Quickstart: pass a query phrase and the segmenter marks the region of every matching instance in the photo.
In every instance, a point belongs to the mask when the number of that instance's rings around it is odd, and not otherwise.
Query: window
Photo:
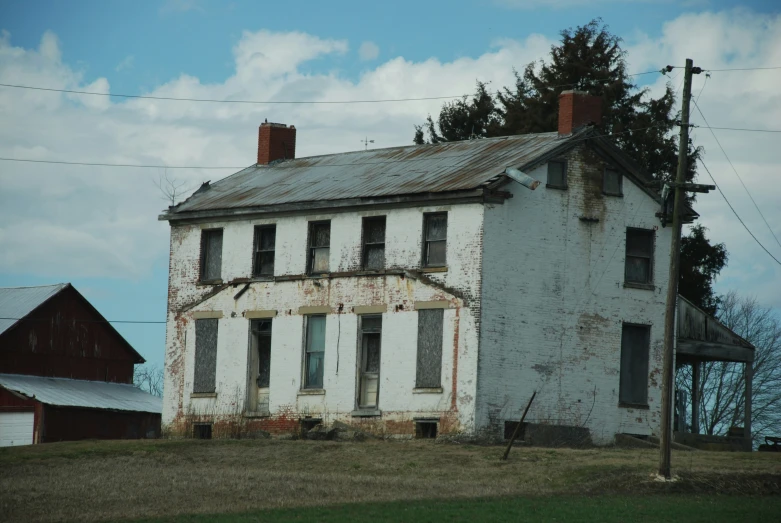
[[[254,244],[255,250],[253,264],[253,276],[274,276],[274,270],[275,246],[276,225],[256,226]]]
[[[620,172],[611,168],[607,168],[604,170],[603,181],[603,192],[607,195],[618,196],[622,196],[622,176]]]
[[[210,229],[202,231],[201,256],[201,266],[200,275],[202,281],[213,281],[221,279],[221,263],[222,253],[223,233],[223,229]]]
[[[650,230],[628,228],[626,232],[626,246],[625,279],[625,283],[648,284],[652,283],[653,265],[654,231]]]
[[[443,323],[444,309],[425,309],[418,311],[418,336],[416,382],[416,388],[435,388],[441,386],[442,346],[443,338]]]
[[[219,319],[200,319],[195,321],[195,359],[194,380],[193,393],[211,393],[215,392],[216,359],[217,355],[218,323]]]
[[[566,161],[560,160],[549,161],[547,165],[547,187],[558,188],[567,188],[567,165]]]
[[[376,407],[378,400],[382,320],[382,316],[360,316],[361,329],[360,350],[360,378],[358,403],[360,407]]]
[[[310,222],[309,243],[309,253],[308,270],[309,274],[316,274],[327,273],[329,269],[330,241],[330,221],[322,222]]]
[[[415,420],[415,437],[419,439],[435,439],[437,436],[437,431],[438,425],[437,421],[433,420]]]
[[[624,323],[622,329],[620,383],[619,388],[619,404],[647,406],[650,332],[650,326],[628,324]]]
[[[194,423],[193,426],[193,437],[196,439],[212,439],[212,423]]]
[[[437,213],[435,214],[424,214],[424,242],[423,265],[426,267],[446,266],[446,248],[447,226],[447,213]]]
[[[272,333],[272,319],[264,319],[262,320],[253,320],[251,323],[251,329],[254,349],[253,360],[255,364],[256,380],[257,388],[268,388],[270,380],[271,337]]]
[[[385,238],[386,216],[366,218],[363,219],[363,259],[362,263],[364,269],[376,270],[383,269],[385,265]]]
[[[325,342],[325,335],[326,317],[323,315],[307,316],[306,344],[305,349],[305,367],[304,388],[313,389],[323,389],[323,373]]]

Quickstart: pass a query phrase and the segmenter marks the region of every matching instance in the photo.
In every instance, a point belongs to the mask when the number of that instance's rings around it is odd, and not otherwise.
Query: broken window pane
[[[253,275],[258,276],[274,276],[274,270],[275,244],[276,225],[267,225],[265,226],[259,226],[255,228],[255,248],[256,250],[253,271]]]
[[[373,245],[373,246],[366,246],[366,260],[364,266],[366,269],[377,270],[384,268],[385,254],[384,245],[380,246]]]
[[[195,360],[193,392],[198,393],[210,393],[215,392],[216,372],[217,343],[218,335],[218,319],[201,319],[195,321]]]
[[[616,170],[607,168],[604,172],[604,178],[603,191],[609,195],[622,195],[622,174]]]
[[[380,333],[369,333],[364,335],[364,346],[365,352],[364,367],[364,371],[375,373],[379,372],[380,354]]]
[[[365,242],[370,244],[381,243],[385,243],[385,217],[377,217],[365,219]]]
[[[426,239],[430,241],[435,240],[446,240],[447,224],[447,214],[432,214],[427,216],[427,234]]]
[[[307,321],[306,358],[305,379],[304,388],[310,388],[321,389],[323,386],[323,372],[325,341],[325,336],[326,316],[308,316]]]
[[[626,234],[626,250],[625,273],[625,281],[633,283],[652,283],[653,239],[653,231],[648,230],[628,228]]]
[[[566,163],[562,161],[550,161],[547,165],[547,183],[549,186],[560,187],[566,187],[567,183],[566,176]]]
[[[443,336],[443,309],[426,309],[418,311],[418,339],[417,356],[416,387],[422,388],[441,387],[442,348]]]
[[[330,248],[317,248],[312,250],[312,267],[310,272],[315,273],[321,273],[328,272],[329,268],[329,264]]]
[[[330,222],[310,222],[310,231],[309,274],[324,273],[329,271],[330,239]]]
[[[624,324],[622,330],[621,353],[621,366],[619,390],[619,402],[624,404],[647,405],[649,356],[650,326]]]
[[[425,231],[424,260],[424,266],[446,266],[446,248],[447,226],[447,213],[441,213],[437,214],[426,214],[424,223]]]
[[[311,247],[330,247],[330,222],[325,222],[323,223],[314,223],[312,230]]]
[[[254,320],[252,323],[252,333],[255,338],[255,344],[258,352],[257,357],[258,365],[256,382],[258,387],[263,388],[269,387],[270,381],[271,334],[272,332],[272,320]]]
[[[363,266],[365,269],[378,270],[384,268],[385,260],[385,254],[384,250],[385,244],[385,228],[386,218],[383,216],[381,217],[364,218],[363,223],[363,239],[364,243]]]
[[[201,278],[204,281],[220,280],[221,276],[221,262],[223,233],[222,229],[215,229],[211,230],[202,230],[202,239]]]

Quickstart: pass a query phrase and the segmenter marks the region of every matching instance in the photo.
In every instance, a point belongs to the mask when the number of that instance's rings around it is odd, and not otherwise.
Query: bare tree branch
[[[144,364],[138,365],[134,368],[134,374],[133,381],[134,385],[151,394],[162,398],[163,393],[164,375],[163,369],[154,365]]]

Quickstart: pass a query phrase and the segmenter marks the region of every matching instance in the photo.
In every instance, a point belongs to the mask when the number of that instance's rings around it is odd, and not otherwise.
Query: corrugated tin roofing
[[[0,334],[7,330],[18,321],[14,319],[1,319],[4,318],[23,318],[37,307],[69,285],[66,283],[53,285],[29,287],[0,288]]]
[[[162,413],[162,399],[141,390],[134,385],[93,381],[10,374],[0,374],[0,386],[15,392],[49,405],[143,412]]]
[[[306,202],[394,196],[475,189],[501,174],[508,167],[520,167],[567,142],[571,137],[561,137],[554,132],[455,142],[432,145],[408,146],[303,158],[279,162],[272,165],[252,166],[215,183],[207,190],[198,192],[169,212],[169,216],[194,211],[230,209]]]

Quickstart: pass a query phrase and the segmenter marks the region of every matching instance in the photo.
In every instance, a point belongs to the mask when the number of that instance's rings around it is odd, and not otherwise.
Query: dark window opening
[[[218,330],[218,319],[199,319],[195,321],[195,361],[193,391],[195,393],[211,393],[215,392],[217,350]]]
[[[653,280],[653,261],[654,239],[654,232],[651,230],[628,228],[626,232],[626,250],[625,273],[625,282],[630,283],[650,284]]]
[[[386,220],[386,216],[366,218],[363,219],[363,258],[362,263],[364,269],[375,270],[383,269],[385,265],[385,240]]]
[[[382,321],[382,316],[360,316],[361,331],[359,396],[358,401],[360,407],[373,408],[377,406],[378,402]]]
[[[519,423],[518,421],[504,421],[504,439],[507,440],[511,439]],[[523,440],[527,423],[524,422],[521,426],[521,430],[518,437]]]
[[[419,439],[434,439],[437,437],[438,423],[437,421],[415,421],[415,437]]]
[[[255,248],[253,264],[253,276],[274,276],[275,247],[276,225],[256,226],[254,244]]]
[[[604,172],[603,185],[603,192],[608,195],[618,196],[622,196],[622,176],[620,172],[614,169],[606,168]]]
[[[426,309],[418,311],[418,342],[417,353],[416,388],[435,388],[441,386],[442,348],[443,338],[443,323],[444,309]]]
[[[200,276],[202,281],[213,281],[221,279],[221,261],[222,255],[223,233],[223,229],[202,230],[201,245],[201,259]]]
[[[549,161],[547,165],[547,187],[558,188],[567,188],[567,163],[564,161]]]
[[[212,423],[197,423],[193,425],[193,437],[196,439],[212,439]]]
[[[423,264],[426,267],[438,267],[446,265],[446,249],[447,227],[447,213],[424,214],[424,241]]]
[[[323,377],[325,342],[326,315],[308,316],[307,321],[305,355],[304,389],[323,389]]]
[[[300,420],[300,426],[302,434],[304,434],[323,422],[320,418],[305,418]]]
[[[320,274],[329,272],[330,240],[330,221],[325,221],[321,222],[310,222],[309,241],[309,247],[308,274]]]
[[[251,323],[252,334],[257,352],[257,374],[256,383],[259,388],[268,388],[270,385],[270,361],[271,353],[272,319],[265,319],[263,320],[253,320]]]
[[[649,353],[650,343],[650,326],[644,325],[623,324],[622,328],[621,351],[621,361],[619,391],[619,404],[644,406],[648,404]]]

